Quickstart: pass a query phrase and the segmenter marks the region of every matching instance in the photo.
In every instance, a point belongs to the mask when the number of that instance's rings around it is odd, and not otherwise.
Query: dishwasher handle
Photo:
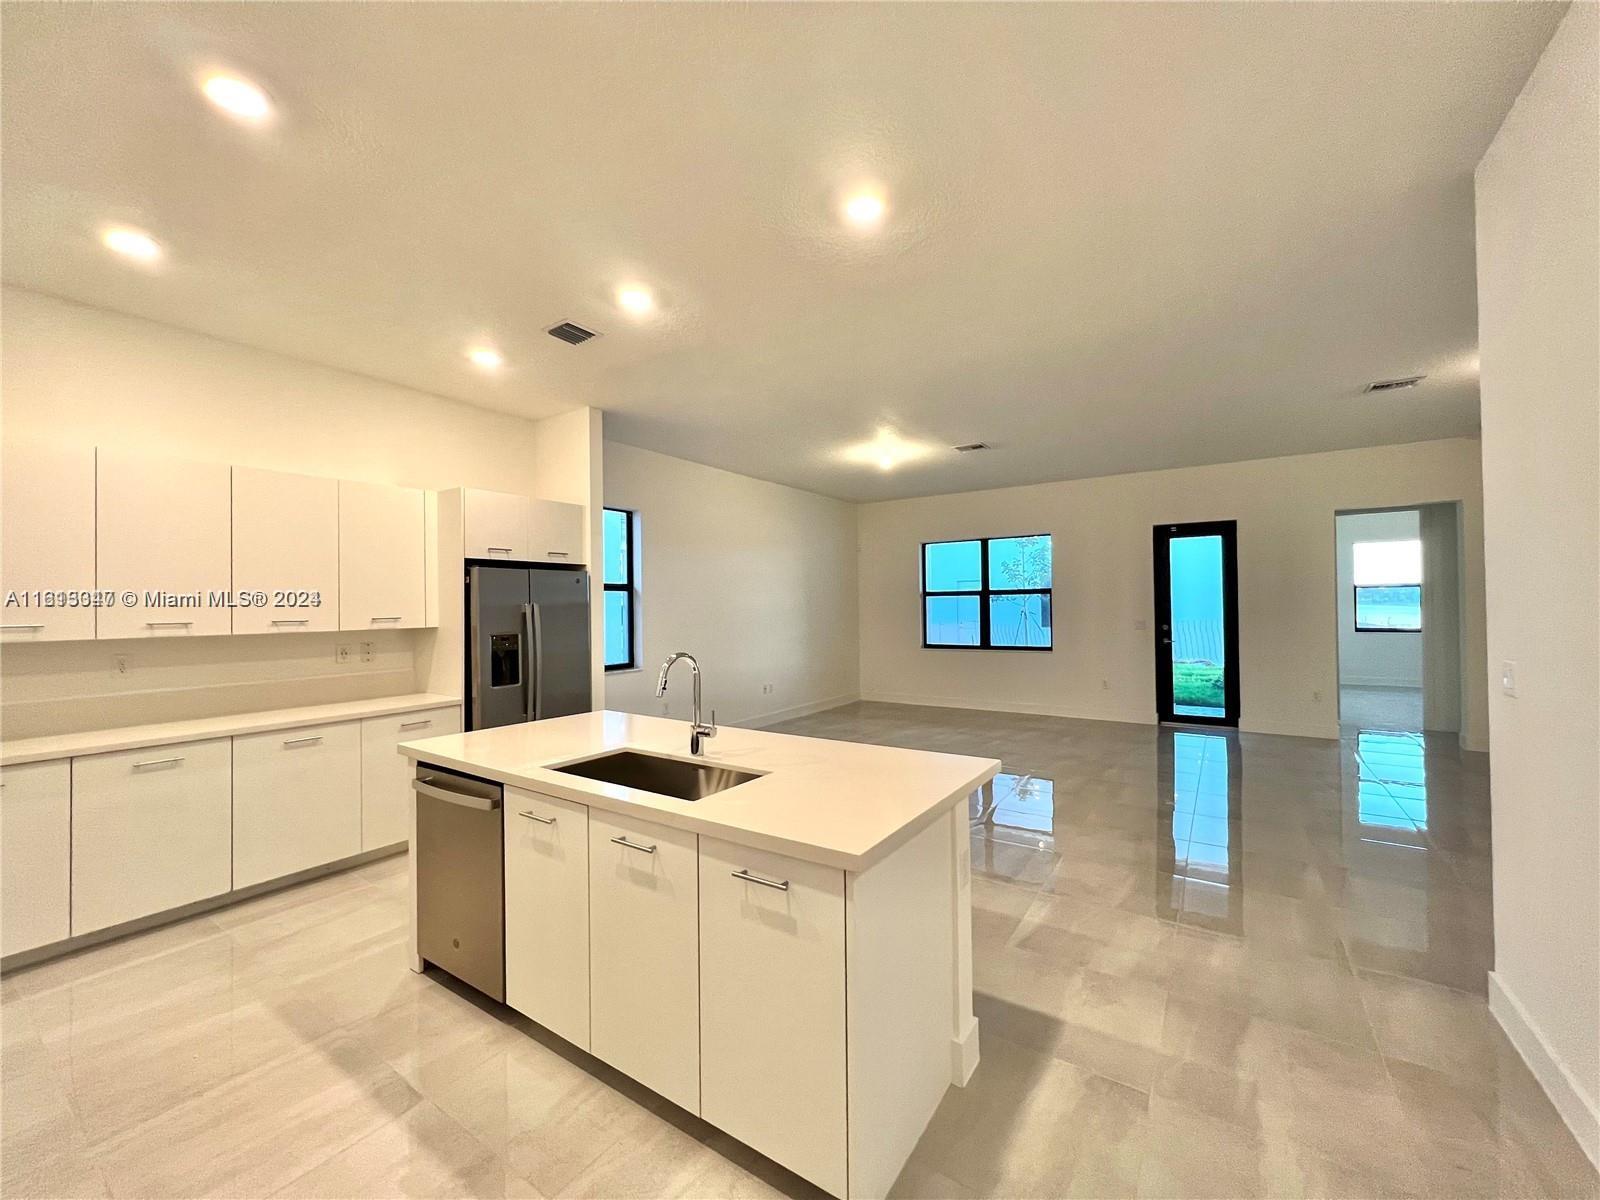
[[[495,787],[493,795],[478,795],[439,786],[438,782],[413,779],[412,788],[419,796],[485,812],[498,810],[502,803],[500,789]]]

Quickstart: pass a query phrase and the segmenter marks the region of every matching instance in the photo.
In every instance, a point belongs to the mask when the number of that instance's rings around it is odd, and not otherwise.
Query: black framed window
[[[1389,541],[1357,542],[1352,545],[1352,562],[1354,581],[1353,625],[1356,632],[1371,633],[1421,632],[1422,550],[1420,539],[1398,539]]]
[[[632,669],[638,666],[636,626],[636,610],[638,595],[635,573],[636,514],[632,511],[607,507],[603,513],[603,580],[605,669],[610,670]]]
[[[922,623],[924,648],[1052,650],[1052,539],[1048,533],[1007,537],[924,543],[922,547]]]

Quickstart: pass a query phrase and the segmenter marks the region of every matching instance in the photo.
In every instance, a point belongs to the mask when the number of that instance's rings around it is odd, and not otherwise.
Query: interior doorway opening
[[[1455,502],[1336,513],[1336,568],[1340,723],[1346,729],[1459,732],[1461,725],[1461,643],[1460,520]]]

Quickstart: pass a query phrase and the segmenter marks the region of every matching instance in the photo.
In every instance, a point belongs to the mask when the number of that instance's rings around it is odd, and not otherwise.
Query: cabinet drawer
[[[589,936],[589,812],[585,805],[509,787],[505,793],[505,890],[506,1000],[510,1006],[584,1050],[590,1047]]]
[[[12,766],[0,771],[0,954],[10,955],[69,937],[71,784],[68,759]]]
[[[584,531],[585,509],[580,505],[540,499],[526,500],[528,516],[528,558],[532,560],[582,565],[586,560]]]
[[[95,450],[91,447],[68,448],[16,445],[5,444],[0,473],[0,573],[6,591],[91,591],[95,586]],[[0,641],[11,642],[92,639],[95,635],[95,608],[42,607],[7,607],[0,625]]]
[[[234,737],[233,755],[233,887],[247,887],[357,854],[361,848],[361,772],[359,723],[351,721]]]
[[[699,1112],[698,858],[695,834],[592,809],[590,813],[591,1053],[690,1112]]]
[[[844,878],[841,871],[704,837],[700,838],[701,1052],[702,1117],[835,1196],[847,1194],[845,941]]]
[[[76,936],[228,892],[231,885],[231,742],[225,738],[76,758],[72,762],[71,930]]]
[[[407,842],[411,835],[411,782],[414,774],[412,764],[396,751],[400,743],[461,732],[460,709],[453,706],[365,719],[361,723],[362,758],[361,779],[361,849],[372,850]]]

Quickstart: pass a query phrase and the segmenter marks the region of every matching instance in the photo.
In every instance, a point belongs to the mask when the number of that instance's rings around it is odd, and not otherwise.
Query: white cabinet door
[[[585,805],[509,787],[505,791],[505,998],[508,1005],[584,1050],[590,1047],[589,874],[588,811]]]
[[[541,499],[528,500],[528,556],[530,560],[583,565],[586,561],[584,531],[584,506]]]
[[[338,629],[339,529],[339,485],[337,480],[235,466],[232,478],[232,576],[234,593],[266,592],[267,607],[237,607],[232,614],[232,630],[235,634],[329,630]]]
[[[396,751],[399,743],[461,732],[460,709],[452,706],[416,712],[369,718],[362,720],[361,850],[371,850],[407,842],[411,834],[410,800],[413,765]]]
[[[66,939],[70,935],[69,912],[70,888],[71,787],[69,759],[16,765],[0,770],[0,955],[9,955]]]
[[[72,762],[72,830],[71,929],[75,936],[229,892],[231,883],[231,741],[225,738],[75,758]]]
[[[382,484],[339,481],[340,629],[349,630],[419,627],[425,624],[424,497],[422,490]]]
[[[592,809],[590,813],[591,1053],[690,1112],[699,1113],[698,859],[695,834]]]
[[[101,448],[97,454],[97,588],[136,593],[136,604],[102,607],[97,616],[98,639],[230,633],[230,609],[210,602],[209,595],[230,590],[231,568],[230,466],[156,458]]]
[[[361,848],[361,735],[359,722],[352,721],[240,736],[233,738],[233,887],[243,888],[358,854]]]
[[[701,1115],[712,1124],[838,1197],[847,1194],[845,926],[843,871],[702,837],[700,841]]]
[[[91,447],[66,448],[16,445],[5,444],[0,473],[0,590],[25,594],[40,591],[92,591],[95,587],[95,450]],[[90,639],[95,637],[94,607],[39,606],[30,595],[28,605],[8,606],[0,616],[0,640],[7,642]]]
[[[529,502],[526,497],[477,489],[466,489],[464,493],[464,553],[466,557],[495,559],[526,560],[529,555]]]

